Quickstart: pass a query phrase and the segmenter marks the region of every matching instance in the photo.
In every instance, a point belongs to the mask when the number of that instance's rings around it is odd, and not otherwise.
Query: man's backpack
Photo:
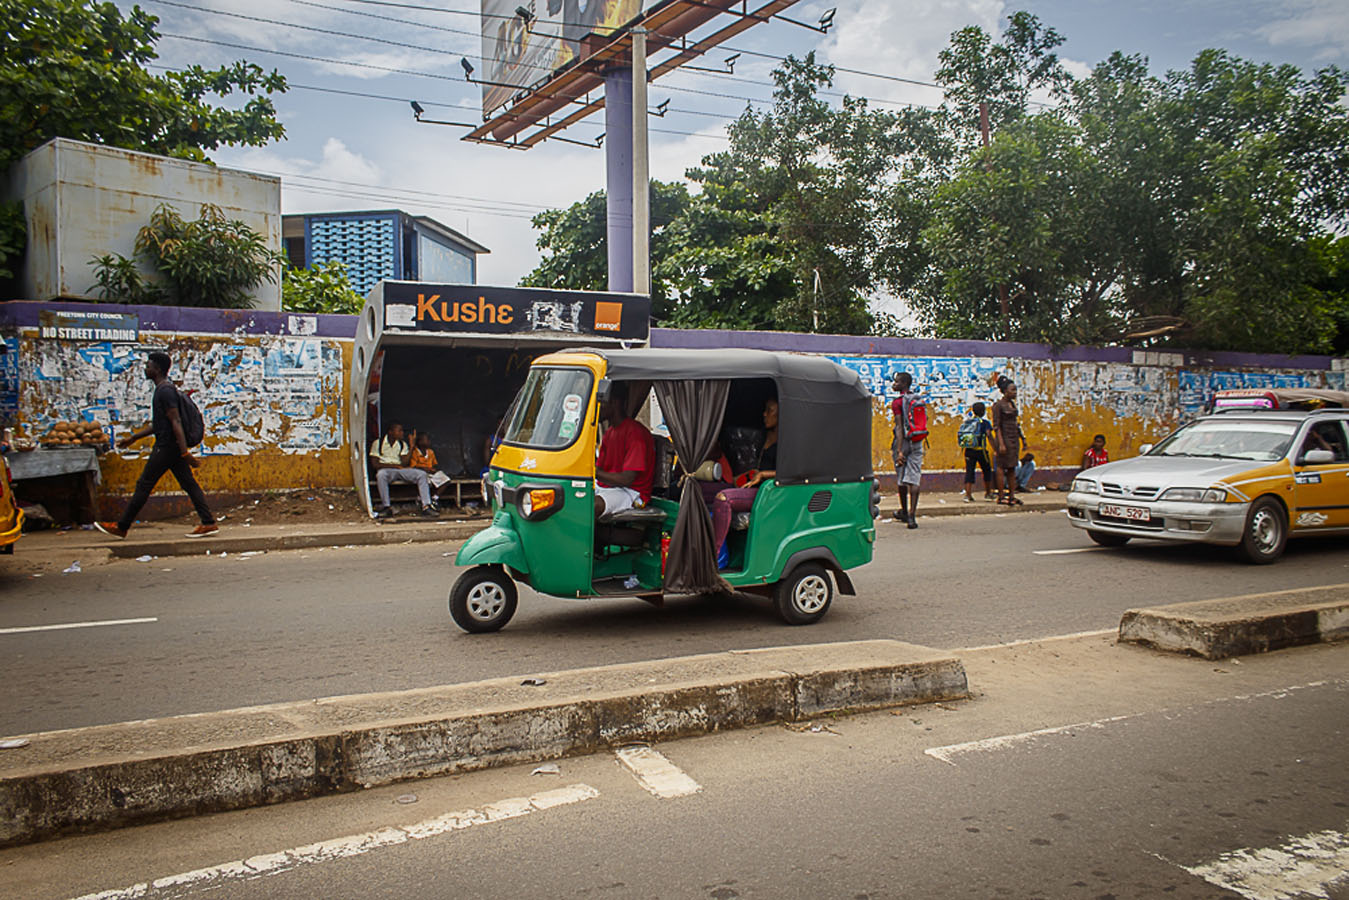
[[[178,404],[180,420],[188,448],[197,447],[204,440],[204,419],[199,409],[191,398],[179,389],[178,394]]]
[[[901,409],[906,413],[904,422],[905,438],[912,443],[920,443],[928,438],[928,426],[925,401],[915,396],[905,396]]]
[[[983,444],[983,433],[981,427],[983,419],[975,416],[970,416],[964,420],[958,429],[957,437],[959,446],[964,449],[981,449]]]

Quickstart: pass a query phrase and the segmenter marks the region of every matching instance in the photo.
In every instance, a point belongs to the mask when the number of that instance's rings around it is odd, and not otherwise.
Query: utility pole
[[[990,125],[988,105],[986,102],[980,102],[979,107],[981,132],[982,136],[982,145],[987,149],[990,145]],[[1006,332],[1006,323],[1009,316],[1009,304],[1006,283],[998,285],[998,290],[1001,316],[1004,322],[1004,335]],[[986,162],[986,169],[992,172],[992,162],[990,158]]]
[[[632,177],[632,290],[636,293],[649,295],[651,291],[650,276],[650,202],[648,116],[647,30],[641,27],[632,29],[632,140],[633,154]]]

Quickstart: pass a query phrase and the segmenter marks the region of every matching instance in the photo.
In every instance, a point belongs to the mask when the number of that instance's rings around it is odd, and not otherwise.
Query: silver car
[[[1121,546],[1135,537],[1236,546],[1251,563],[1269,563],[1280,557],[1290,536],[1349,533],[1349,409],[1325,409],[1312,412],[1288,410],[1236,410],[1203,417],[1187,424],[1138,457],[1083,470],[1074,480],[1066,501],[1070,521],[1102,546]]]

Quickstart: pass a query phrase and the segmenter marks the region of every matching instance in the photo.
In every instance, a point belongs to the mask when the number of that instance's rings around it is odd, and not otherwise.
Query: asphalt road
[[[557,775],[532,774],[533,766],[507,768],[0,851],[0,883],[13,900],[80,897],[121,898],[512,898],[1046,898],[1349,898],[1349,802],[1343,773],[1349,768],[1349,647],[1303,648],[1218,664],[1121,646],[1095,638],[964,654],[976,699],[830,720],[818,729],[775,727],[710,735],[653,747],[686,780],[684,796],[672,796],[673,779],[646,789],[611,753],[559,761]],[[1255,885],[1254,892],[1234,894],[1231,884]]]
[[[783,626],[763,599],[682,598],[659,609],[631,599],[565,600],[523,592],[517,617],[498,634],[469,636],[456,629],[446,611],[455,545],[434,544],[279,552],[248,558],[184,558],[106,563],[72,575],[31,578],[0,570],[0,679],[9,687],[0,698],[0,736],[339,694],[391,690],[728,649],[886,637],[942,648],[964,648],[1043,636],[1113,628],[1127,607],[1349,581],[1349,541],[1293,542],[1279,564],[1259,568],[1233,561],[1228,550],[1139,544],[1116,550],[1097,549],[1059,513],[927,518],[915,532],[887,522],[881,526],[876,562],[853,573],[859,596],[838,597],[824,621],[805,628]],[[49,631],[8,631],[17,628],[138,618],[155,621]]]

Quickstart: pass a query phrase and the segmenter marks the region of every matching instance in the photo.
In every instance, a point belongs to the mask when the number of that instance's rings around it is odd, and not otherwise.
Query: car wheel
[[[1122,547],[1130,541],[1130,536],[1093,530],[1089,530],[1088,535],[1092,541],[1101,546],[1106,547]]]
[[[833,588],[832,580],[824,567],[817,563],[803,563],[794,569],[788,577],[778,582],[775,587],[774,596],[776,609],[785,622],[792,625],[812,624],[824,616],[832,602]]]
[[[1288,529],[1288,516],[1283,506],[1271,497],[1262,497],[1253,504],[1247,516],[1242,540],[1239,549],[1246,560],[1255,564],[1266,564],[1274,562],[1283,554],[1286,545]]]
[[[461,575],[452,588],[449,600],[450,615],[460,628],[469,633],[484,633],[498,630],[508,623],[517,610],[518,592],[513,580],[498,566],[478,566]]]

